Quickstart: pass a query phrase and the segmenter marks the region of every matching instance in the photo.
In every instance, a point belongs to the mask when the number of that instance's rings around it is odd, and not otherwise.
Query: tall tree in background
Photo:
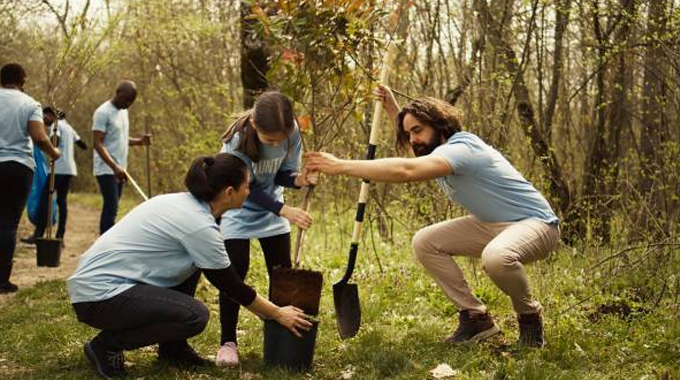
[[[241,75],[243,90],[243,102],[244,108],[251,108],[257,95],[268,88],[268,84],[266,76],[269,69],[270,50],[258,30],[259,20],[255,17],[257,13],[263,11],[259,5],[251,5],[247,2],[240,2],[241,22]]]
[[[658,187],[663,163],[663,143],[668,138],[667,123],[665,109],[667,103],[666,88],[666,80],[668,73],[663,47],[668,15],[668,4],[667,0],[650,1],[648,7],[646,45],[644,68],[642,108],[642,137],[640,142],[641,158],[641,174],[639,184],[639,191],[649,205],[648,209],[641,212],[638,225],[644,230],[654,230],[658,232],[657,228],[649,228],[657,222],[650,220],[650,218],[658,219],[664,206],[664,200]]]
[[[628,95],[632,82],[630,75],[630,69],[627,63],[631,24],[635,17],[636,2],[632,0],[620,0],[618,6],[614,13],[610,14],[611,9],[604,9],[597,0],[593,5],[593,24],[596,41],[598,69],[596,76],[597,89],[594,114],[595,130],[586,161],[581,199],[582,211],[579,219],[581,223],[589,223],[592,228],[592,233],[604,241],[608,241],[610,237],[610,224],[612,216],[612,203],[616,195],[619,171],[620,143],[621,132],[624,127],[628,130],[631,119]],[[608,89],[608,75],[611,68],[612,84]]]
[[[512,92],[517,104],[517,111],[523,131],[530,138],[532,150],[540,160],[545,171],[549,187],[549,192],[548,196],[552,202],[559,210],[563,216],[567,217],[570,213],[571,201],[571,194],[567,184],[563,179],[561,166],[554,151],[549,145],[542,133],[535,116],[534,106],[531,100],[529,90],[525,82],[523,73],[520,68],[518,59],[512,47],[504,36],[499,23],[495,21],[485,0],[474,0],[475,10],[480,14],[483,26],[486,30],[485,34],[493,47],[498,50],[501,62],[513,79]]]

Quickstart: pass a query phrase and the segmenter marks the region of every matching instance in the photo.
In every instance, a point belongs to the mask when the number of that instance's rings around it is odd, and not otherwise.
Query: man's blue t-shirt
[[[175,193],[155,197],[136,207],[97,240],[80,259],[76,272],[66,282],[72,303],[102,301],[113,297],[138,284],[145,284],[168,288],[176,286],[187,280],[198,268],[207,269],[225,269],[231,264],[221,237],[219,228],[208,204],[199,200],[189,193]]]
[[[15,161],[35,170],[35,161],[33,157],[33,144],[28,131],[28,121],[34,121],[43,122],[43,114],[40,104],[28,95],[19,90],[15,89],[0,88],[0,162]]]
[[[243,153],[236,150],[240,140],[240,136],[237,132],[231,139],[223,145],[221,152],[231,153],[244,160],[250,171],[252,184],[259,186],[265,194],[280,202],[284,202],[283,195],[284,188],[274,183],[276,175],[280,170],[299,171],[302,151],[302,143],[299,130],[297,126],[290,135],[277,146],[261,144],[259,161],[255,163]],[[288,220],[275,214],[250,200],[246,199],[241,209],[228,210],[222,217],[221,222],[222,236],[224,240],[233,239],[240,239],[263,238],[289,233],[291,229]]]
[[[530,218],[536,218],[548,224],[558,224],[558,219],[548,202],[536,188],[529,182],[495,149],[487,144],[480,137],[468,132],[457,132],[442,145],[436,148],[431,154],[444,157],[453,169],[453,174],[438,178],[437,182],[451,200],[459,204],[470,213],[485,222],[512,222]]]
[[[127,169],[127,162],[129,146],[129,119],[127,109],[119,109],[115,107],[111,101],[107,101],[97,108],[93,116],[93,131],[98,131],[106,133],[103,144],[109,153],[112,159],[123,169]],[[95,176],[106,175],[114,175],[113,171],[94,149],[93,152],[93,171]]]

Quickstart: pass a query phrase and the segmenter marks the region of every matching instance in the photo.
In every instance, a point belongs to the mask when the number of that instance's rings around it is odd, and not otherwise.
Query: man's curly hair
[[[398,115],[397,134],[396,139],[398,148],[404,150],[409,148],[409,135],[405,132],[403,122],[406,114],[411,114],[423,123],[430,125],[438,132],[447,139],[456,133],[461,131],[460,115],[457,109],[453,106],[441,100],[430,97],[422,97],[414,100],[404,106]]]

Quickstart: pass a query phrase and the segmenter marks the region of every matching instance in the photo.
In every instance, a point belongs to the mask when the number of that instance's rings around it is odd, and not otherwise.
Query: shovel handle
[[[345,273],[342,278],[337,284],[348,283],[353,273],[357,256],[358,248],[358,243],[352,242],[350,248],[348,262]]]
[[[48,197],[47,216],[46,233],[49,240],[52,236],[52,229],[53,225],[52,220],[53,208],[52,210],[53,203],[52,201],[53,199],[55,183],[55,160],[50,158],[50,169],[48,185]],[[58,117],[55,118],[52,129],[51,143],[56,149],[58,144]]]
[[[301,260],[301,256],[300,253],[302,249],[302,245],[305,235],[305,230],[301,228],[298,228],[294,259],[294,268],[298,268]],[[309,212],[311,205],[311,196],[315,185],[309,185],[305,194],[302,205],[302,209],[306,211],[304,212]]]
[[[126,170],[125,173],[127,178],[141,197],[146,201],[148,200],[148,197],[147,196],[128,172]]]

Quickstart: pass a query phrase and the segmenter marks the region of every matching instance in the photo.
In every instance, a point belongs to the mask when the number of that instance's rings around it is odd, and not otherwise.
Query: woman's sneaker
[[[454,333],[448,338],[446,340],[447,343],[456,344],[471,342],[477,342],[483,340],[500,332],[499,328],[488,313],[480,314],[474,313],[464,310],[459,313],[459,322],[458,327]]]
[[[124,356],[122,351],[111,351],[106,349],[100,345],[94,339],[84,345],[84,351],[86,356],[101,376],[105,378],[111,378],[122,377],[126,375],[126,372],[124,366]]]
[[[225,342],[220,348],[217,354],[215,361],[216,365],[220,367],[233,367],[238,366],[239,362],[239,358],[237,346],[235,342]]]

